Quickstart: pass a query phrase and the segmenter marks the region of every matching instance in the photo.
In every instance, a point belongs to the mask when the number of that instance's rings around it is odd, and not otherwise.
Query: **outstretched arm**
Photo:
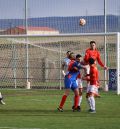
[[[98,51],[98,55],[97,60],[100,66],[104,68],[106,70],[108,70],[108,67],[104,65],[102,61],[101,62],[100,53]]]

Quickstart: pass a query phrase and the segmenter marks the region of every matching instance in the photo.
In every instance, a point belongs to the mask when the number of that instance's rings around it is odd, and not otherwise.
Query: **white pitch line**
[[[12,127],[0,127],[0,129],[44,129],[42,128],[24,128]],[[43,128],[46,129],[48,128]]]
[[[36,101],[41,102],[39,101],[47,102],[51,102],[49,103],[53,102],[56,102],[56,100],[50,100],[52,101],[46,100],[40,99],[42,100],[38,99],[28,99],[30,100],[23,100],[25,101],[29,102],[27,101]],[[22,100],[24,99],[18,99],[15,101],[19,100],[17,101],[24,101]],[[67,100],[67,102],[71,102],[71,100]]]

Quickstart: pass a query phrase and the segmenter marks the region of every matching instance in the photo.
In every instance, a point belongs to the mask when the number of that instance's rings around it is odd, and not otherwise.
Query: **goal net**
[[[62,62],[65,57],[68,50],[72,51],[76,54],[81,54],[84,58],[85,50],[90,46],[89,42],[92,40],[95,40],[97,44],[97,48],[100,52],[102,61],[109,67],[109,71],[105,72],[99,65],[97,65],[99,70],[100,80],[101,87],[104,88],[106,84],[108,85],[110,89],[118,90],[117,91],[118,95],[120,93],[119,84],[119,76],[120,68],[119,63],[120,65],[119,56],[120,56],[119,51],[119,33],[111,33],[103,34],[105,33],[96,34],[92,33],[94,34],[89,33],[91,34],[76,34],[54,35],[37,35],[21,36],[23,35],[17,36],[0,36],[0,50],[1,48],[0,55],[0,69],[1,67],[0,74],[0,78],[1,84],[0,82],[0,87],[7,88],[25,88],[27,82],[31,82],[30,83],[31,88],[52,89],[60,89],[64,87],[63,79],[64,79],[61,73],[61,66]],[[84,86],[86,87],[86,83],[84,82]]]

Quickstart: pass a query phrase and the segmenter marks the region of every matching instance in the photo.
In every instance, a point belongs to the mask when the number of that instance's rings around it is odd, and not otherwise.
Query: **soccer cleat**
[[[78,110],[79,109],[74,107],[72,110],[73,112],[78,111]]]
[[[61,112],[63,112],[63,108],[58,107],[57,110]]]
[[[2,100],[0,100],[0,104],[5,105],[5,102]]]
[[[88,113],[96,113],[96,111],[92,109],[87,110],[90,112]]]
[[[73,108],[72,112],[73,110],[73,112],[77,111],[77,108]]]
[[[79,105],[77,108],[78,113],[79,112],[81,111],[81,107]]]
[[[75,111],[81,112],[79,111],[81,111],[81,107],[79,105],[75,110],[75,106],[72,106],[73,113]]]
[[[72,109],[74,109],[74,106],[72,106]]]

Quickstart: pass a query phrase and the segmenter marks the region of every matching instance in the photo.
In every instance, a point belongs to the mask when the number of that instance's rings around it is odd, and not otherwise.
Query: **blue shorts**
[[[77,87],[78,89],[78,84],[76,83],[76,79],[72,78],[68,78],[67,75],[64,80],[65,89],[72,89],[74,91]]]

